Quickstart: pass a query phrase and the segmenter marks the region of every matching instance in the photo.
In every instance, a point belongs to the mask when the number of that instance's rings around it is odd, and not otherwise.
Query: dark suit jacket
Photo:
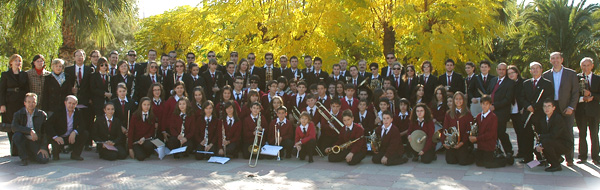
[[[125,78],[127,79],[124,79],[123,75],[119,74],[118,74],[111,78],[111,86],[113,94],[113,96],[112,98],[116,97],[117,87],[119,83],[125,83],[127,88],[127,96],[130,97],[131,97],[135,78],[133,75],[126,75]]]
[[[579,86],[578,81],[577,74],[574,70],[564,67],[562,75],[559,89],[554,89],[559,91],[558,104],[558,109],[561,114],[564,114],[564,110],[568,107],[573,107],[571,108],[576,109],[579,97]],[[550,70],[546,71],[542,76],[550,81],[554,86],[554,81],[553,72],[551,68]]]
[[[34,110],[32,119],[33,121],[33,129],[27,127],[27,112],[25,108],[22,108],[14,114],[12,122],[12,130],[16,133],[18,132],[24,135],[29,135],[32,130],[34,130],[38,137],[37,145],[39,145],[39,149],[48,150],[48,139],[46,135],[46,130],[44,125],[47,119],[47,115],[44,111],[37,109]]]
[[[435,92],[434,92],[436,87],[438,86],[438,77],[432,74],[431,73],[426,82],[425,83],[425,79],[424,75],[419,75],[419,84],[423,85],[424,87],[424,95],[423,99],[425,103],[431,102],[431,101],[434,96]]]
[[[495,109],[494,112],[498,118],[508,118],[510,115],[511,104],[513,103],[514,89],[514,81],[505,76],[503,80],[494,94],[493,103]],[[499,79],[496,77],[490,82],[492,82],[488,89],[488,91],[492,94],[495,87]]]
[[[364,130],[362,126],[358,124],[354,123],[353,124],[352,130],[347,132],[345,125],[340,131],[340,135],[338,136],[338,140],[333,144],[337,145],[341,145],[341,144],[360,138],[359,140],[356,142],[350,145],[347,149],[351,152],[355,154],[360,152],[364,152],[363,153],[367,151],[366,146],[366,140],[363,138],[361,138],[364,134]]]
[[[106,78],[103,82],[103,80],[100,73],[96,72],[96,73],[92,74],[92,76],[90,84],[92,95],[92,100],[95,106],[103,106],[104,104],[105,98],[104,93],[109,91],[109,89],[113,85],[109,85],[113,77],[109,76],[107,73]],[[112,89],[111,93],[113,93],[113,96],[116,95],[116,89]]]
[[[206,99],[211,100],[214,102],[219,99],[220,95],[220,93],[213,94],[212,87],[217,86],[221,89],[224,85],[224,81],[223,75],[220,71],[216,70],[215,71],[215,78],[213,81],[211,74],[209,70],[208,70],[204,72],[200,75],[204,78],[204,82],[205,86],[204,89],[205,91]],[[213,95],[214,94],[214,98]]]
[[[235,72],[233,76],[233,77],[229,75],[230,74],[226,72],[222,75],[224,75],[225,85],[228,85],[232,87],[233,88],[235,80],[235,75],[236,77]],[[275,78],[274,80],[276,80]]]
[[[372,75],[372,73],[365,71],[362,75],[360,71],[358,71],[359,76],[365,78],[365,79],[371,77]]]
[[[47,136],[51,139],[55,136],[60,136],[64,135],[67,131],[67,113],[66,109],[62,109],[56,111],[48,120],[46,123]],[[87,131],[87,129],[84,124],[81,112],[75,109],[73,117],[73,129],[80,133]]]
[[[522,89],[520,93],[517,97],[519,104],[525,109],[523,114],[526,118],[529,113],[526,109],[531,105],[534,109],[534,113],[543,115],[543,104],[544,100],[549,99],[553,99],[554,95],[554,87],[550,81],[542,77],[541,76],[538,82],[537,80],[537,84],[534,91],[533,83],[533,79],[528,79],[523,82]],[[541,92],[541,90],[545,90],[537,103],[536,102]]]
[[[193,76],[192,78],[191,74],[186,74],[185,76],[184,74],[183,80],[185,84],[186,90],[188,94],[188,96],[193,97],[193,90],[194,88],[199,86],[204,88],[205,84],[204,77],[202,77],[199,73],[196,80],[194,82]]]
[[[317,84],[317,83],[322,81],[326,83],[329,77],[329,76],[327,72],[323,70],[322,69],[317,77],[316,74],[314,71],[310,73],[306,73],[307,90],[312,84]],[[307,91],[309,91],[308,89]]]
[[[121,130],[121,126],[126,126],[117,118],[113,116],[112,121],[112,126],[109,132],[109,127],[105,115],[102,115],[97,117],[91,130],[90,134],[92,139],[96,142],[102,142],[110,140],[116,144],[122,145],[125,141],[125,137]]]
[[[304,78],[304,74],[301,69],[296,68],[296,72],[295,76],[292,70],[291,69],[291,68],[288,68],[284,70],[282,74],[284,76],[289,80],[293,78],[303,79]]]
[[[136,81],[136,90],[134,94],[134,99],[139,102],[139,101],[141,98],[146,96],[149,89],[152,84],[152,80],[150,75],[141,75],[140,77],[139,75]],[[163,78],[161,75],[157,74],[156,73],[155,78],[156,82],[162,84],[163,82]],[[162,93],[166,93],[168,92],[164,92]]]
[[[558,109],[557,108],[548,121],[546,121],[546,116],[540,118],[543,119],[538,126],[536,130],[539,135],[542,146],[546,143],[553,141],[558,141],[567,146],[565,147],[573,147],[573,136],[566,127],[566,124],[563,118],[557,113]]]
[[[413,77],[409,85],[408,80],[409,79],[403,80],[402,87],[401,87],[403,90],[403,94],[399,94],[401,97],[406,98],[409,100],[413,99],[412,98],[412,96],[417,85],[417,84],[421,83],[418,77]]]
[[[590,102],[581,102],[577,104],[576,116],[578,117],[583,116],[596,117],[597,119],[599,113],[598,109],[600,102],[600,76],[593,74],[592,73],[591,81],[591,85],[588,87],[590,91],[592,96],[594,97],[592,101]],[[585,80],[584,77],[581,72],[577,75],[580,81],[582,79]],[[586,86],[588,85],[587,83]]]
[[[456,72],[453,72],[451,78],[451,82],[449,91],[454,93],[455,92],[459,91],[464,93],[465,89],[464,79],[461,75]],[[442,85],[446,86],[447,84],[447,73],[444,72],[444,74],[439,76],[438,81],[440,85]]]
[[[481,97],[481,93],[489,95],[490,93],[491,95],[491,91],[488,91],[490,85],[495,85],[490,82],[490,81],[495,79],[496,77],[490,74],[487,75],[485,82],[484,83],[483,76],[480,74],[474,77],[471,81],[469,85],[469,100],[473,98],[479,98]]]
[[[133,72],[129,63],[127,63],[129,70],[131,74],[132,75],[137,77],[139,75],[143,75],[145,72],[145,66],[144,68],[141,64],[137,63],[134,63],[134,67]]]
[[[65,109],[64,104],[65,97],[68,95],[72,95],[72,89],[74,85],[74,81],[71,75],[65,73],[65,80],[61,86],[52,74],[45,76],[45,85],[43,93],[44,94],[42,103],[43,101],[42,109],[48,112],[53,112],[61,109]]]
[[[331,75],[330,75],[327,81],[327,84],[332,84],[332,83],[334,84],[338,82],[339,81],[343,81],[341,82],[346,83],[346,77],[341,75],[339,76],[338,76],[337,80],[335,79],[333,74]]]
[[[127,127],[127,123],[129,122],[128,111],[132,112],[129,115],[131,116],[136,109],[136,105],[132,99],[128,97],[127,96],[127,100],[125,103],[125,110],[123,111],[120,100],[119,100],[117,96],[114,96],[116,97],[109,102],[112,102],[114,105],[115,110],[114,117],[116,117],[117,118],[125,124],[124,127]]]
[[[78,92],[76,95],[78,99],[78,104],[88,105],[89,103],[90,98],[91,94],[90,85],[90,81],[92,74],[92,68],[88,66],[84,66],[83,69],[83,77],[80,84],[77,83],[78,79],[77,75],[76,66],[74,65],[65,68],[65,73],[67,73],[72,76],[73,76],[73,83],[74,85],[75,83],[78,88]]]

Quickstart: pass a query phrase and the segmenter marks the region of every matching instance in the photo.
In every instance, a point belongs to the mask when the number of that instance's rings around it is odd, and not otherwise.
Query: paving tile
[[[462,179],[462,180],[469,181],[490,182],[511,183],[519,184],[523,183],[523,174],[519,173],[505,172],[487,171],[468,171]]]

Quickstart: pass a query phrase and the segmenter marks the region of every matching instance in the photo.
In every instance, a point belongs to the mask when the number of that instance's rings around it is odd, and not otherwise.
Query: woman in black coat
[[[65,108],[64,103],[63,103],[67,95],[73,95],[72,90],[75,84],[74,82],[75,80],[72,75],[64,72],[64,61],[61,59],[54,59],[51,64],[52,71],[50,75],[46,76],[45,82],[45,86],[43,92],[44,95],[43,98],[42,110],[46,111],[46,112],[50,117],[54,111],[55,112]]]
[[[129,67],[126,61],[121,61],[117,64],[118,66],[118,73],[114,76],[111,79],[111,86],[113,94],[116,94],[117,87],[119,83],[125,83],[127,88],[127,97],[132,98],[131,94],[132,96],[135,87],[134,86],[134,77],[129,71]],[[113,98],[115,97],[117,96],[113,96]]]
[[[21,71],[23,59],[20,55],[15,54],[10,57],[9,66],[9,70],[1,73],[0,84],[0,112],[2,115],[2,123],[12,123],[14,113],[20,109],[24,107],[24,103],[25,94],[29,92],[28,76],[26,72]],[[14,156],[18,155],[16,148],[12,147],[12,137],[14,133],[12,131],[8,133],[9,141],[11,144],[11,155]]]
[[[517,136],[518,146],[526,143],[518,143],[524,140],[523,134],[525,118],[524,119],[521,110],[524,109],[523,105],[519,105],[518,100],[517,102],[518,97],[521,93],[523,86],[524,79],[521,77],[519,69],[513,65],[509,65],[507,71],[507,75],[511,80],[515,81],[514,94],[513,98],[515,99],[511,105],[512,106],[510,118],[512,121],[513,127]],[[519,146],[518,149],[520,152],[514,156],[520,158],[524,155],[521,151],[531,147],[525,147]]]
[[[108,61],[103,57],[98,59],[96,71],[92,76],[90,84],[92,91],[92,96],[91,94],[94,109],[94,113],[96,116],[100,116],[104,114],[103,108],[105,103],[113,98],[111,86],[111,81],[112,77],[108,74]]]

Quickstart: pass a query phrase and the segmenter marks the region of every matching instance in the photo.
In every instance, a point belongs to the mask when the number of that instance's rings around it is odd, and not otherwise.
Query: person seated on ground
[[[398,128],[392,124],[393,120],[393,114],[389,111],[385,111],[383,114],[383,125],[379,127],[374,131],[377,136],[377,141],[379,141],[379,147],[372,147],[374,154],[372,158],[372,162],[376,164],[382,164],[387,166],[396,165],[402,164],[407,162],[409,159],[403,156],[404,150],[401,137],[400,132]]]
[[[536,151],[542,153],[550,165],[544,170],[548,172],[561,171],[562,169],[560,163],[565,160],[560,156],[566,154],[570,151],[567,145],[573,145],[573,135],[567,131],[565,122],[559,112],[555,112],[556,107],[553,100],[544,100],[543,109],[546,116],[541,118],[545,119],[539,122],[539,127],[536,127],[536,131],[539,136],[541,144],[536,145]]]

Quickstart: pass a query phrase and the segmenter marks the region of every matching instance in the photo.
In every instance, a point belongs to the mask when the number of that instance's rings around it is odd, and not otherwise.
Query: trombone
[[[337,134],[340,134],[339,130],[334,126],[332,125],[333,123],[331,122],[332,120],[337,121],[335,122],[341,126],[344,126],[341,121],[340,122],[337,118],[330,114],[332,116],[330,117],[326,116],[326,114],[320,109],[327,111],[327,108],[321,103],[317,101],[317,108],[320,108],[316,110],[327,120],[330,125],[331,128],[336,131]]]
[[[279,139],[280,137],[280,130],[278,129],[276,129],[275,134],[275,144],[278,146],[280,146],[280,142],[281,143]],[[280,158],[280,152],[278,152],[277,155],[277,159],[278,161],[282,160]]]
[[[248,149],[251,154],[249,160],[249,165],[250,167],[254,167],[257,165],[259,156],[260,154],[260,149],[262,145],[263,136],[264,130],[261,126],[261,115],[259,111],[257,122],[257,125],[255,129],[255,136],[253,144]],[[252,161],[252,157],[253,159],[254,154],[256,154],[256,158],[255,159],[253,163]]]

